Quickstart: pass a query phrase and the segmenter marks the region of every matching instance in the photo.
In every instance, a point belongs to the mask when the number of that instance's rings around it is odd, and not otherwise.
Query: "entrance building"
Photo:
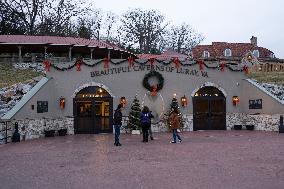
[[[109,93],[101,87],[94,86],[90,86],[85,88],[78,92],[75,98],[73,99],[74,103],[73,109],[74,119],[74,134],[82,134],[105,133],[111,133],[112,131],[113,104],[113,100]]]

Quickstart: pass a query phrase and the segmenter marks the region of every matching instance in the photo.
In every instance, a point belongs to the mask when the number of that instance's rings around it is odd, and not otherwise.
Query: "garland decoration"
[[[44,60],[44,62],[43,60],[44,68],[46,71],[50,71],[51,64],[48,60]]]
[[[52,63],[52,60],[47,60],[43,61],[44,67],[46,71],[50,71],[50,67],[51,67],[59,71],[64,71],[72,69],[76,67],[77,71],[81,70],[81,66],[84,65],[88,67],[94,67],[102,63],[105,65],[103,65],[104,69],[108,69],[110,63],[114,65],[118,65],[123,64],[128,62],[129,67],[133,67],[135,63],[136,64],[140,66],[144,66],[148,63],[152,65],[156,62],[160,64],[165,66],[169,66],[171,63],[175,64],[175,68],[178,68],[182,66],[185,67],[199,65],[199,69],[202,70],[204,69],[204,66],[209,69],[219,69],[223,72],[226,66],[230,71],[239,72],[243,72],[244,70],[247,74],[248,71],[246,71],[250,66],[246,64],[244,68],[244,65],[240,63],[226,62],[226,63],[219,60],[218,59],[205,62],[203,60],[199,60],[189,59],[180,60],[177,58],[175,58],[171,60],[162,60],[153,58],[145,60],[146,59],[136,59],[133,57],[129,57],[128,59],[114,60],[106,58],[102,59],[93,60],[89,62],[85,62],[84,59],[81,58],[72,64],[66,65]]]
[[[151,71],[147,74],[145,76],[142,83],[144,88],[145,88],[149,91],[151,91],[153,95],[157,94],[158,91],[162,89],[164,84],[164,80],[163,75],[158,72],[153,70]],[[150,85],[149,80],[149,79],[153,77],[156,77],[158,80],[158,84],[153,86]]]

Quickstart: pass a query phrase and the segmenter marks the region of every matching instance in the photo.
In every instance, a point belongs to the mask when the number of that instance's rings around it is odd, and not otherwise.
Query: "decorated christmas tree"
[[[133,130],[138,130],[140,127],[140,116],[141,110],[139,100],[138,101],[137,97],[136,95],[131,106],[131,110],[129,114],[129,121],[128,128],[132,129]]]

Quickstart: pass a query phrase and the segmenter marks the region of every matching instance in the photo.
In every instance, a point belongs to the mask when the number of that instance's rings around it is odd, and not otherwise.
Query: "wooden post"
[[[92,61],[93,57],[93,54],[94,48],[91,48],[90,51],[90,58]]]
[[[69,60],[71,63],[72,59],[72,47],[69,47]]]
[[[19,49],[18,53],[18,57],[19,59],[18,60],[20,64],[22,61],[22,46],[18,46],[18,51]]]

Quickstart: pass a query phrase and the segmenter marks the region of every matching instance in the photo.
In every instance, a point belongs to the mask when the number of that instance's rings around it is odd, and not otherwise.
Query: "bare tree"
[[[114,24],[118,21],[118,16],[112,12],[107,12],[106,15],[104,22],[105,24],[106,33],[106,37],[107,41],[111,41],[111,38],[114,38],[114,36],[111,36],[112,29],[114,28]]]
[[[146,53],[150,53],[150,51],[156,47],[156,43],[158,43],[166,28],[168,24],[164,22],[165,20],[164,16],[155,10],[150,10],[132,9],[124,14],[122,18],[122,25],[121,29],[124,31],[122,39],[123,43],[130,47],[134,47],[138,45],[141,52]]]
[[[194,31],[190,25],[184,23],[179,26],[172,26],[168,32],[167,31],[166,39],[168,46],[167,44],[167,48],[172,48],[170,49],[174,50],[179,53],[189,54],[192,48],[194,47],[204,40],[204,36],[201,34]]]
[[[26,0],[5,0],[0,2],[2,7],[12,14],[17,16],[24,24],[29,35],[34,35],[36,30],[35,29],[38,19],[39,15],[40,17],[40,12],[43,8],[47,2],[47,0],[32,0],[34,1]]]

